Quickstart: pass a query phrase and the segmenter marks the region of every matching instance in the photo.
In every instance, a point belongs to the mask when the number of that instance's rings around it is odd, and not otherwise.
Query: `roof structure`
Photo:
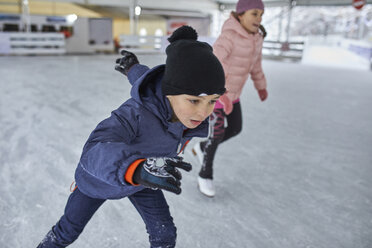
[[[191,11],[207,12],[211,10],[215,10],[219,9],[220,5],[224,5],[231,8],[239,1],[237,0],[156,0],[158,1],[150,0],[43,0],[41,1],[64,2],[70,2],[83,5],[99,6],[112,7],[128,7],[134,4],[141,6],[143,9],[164,10]],[[352,0],[263,0],[266,7],[277,6],[287,6],[293,3],[297,6],[344,6],[351,5]],[[372,4],[372,0],[366,0],[366,4]]]
[[[350,5],[352,4],[352,0],[263,0],[266,6],[284,6],[288,5],[292,2],[295,2],[296,6],[345,6]],[[217,2],[221,4],[226,4],[231,5],[229,4],[235,5],[237,2],[237,0],[217,0],[214,2]],[[372,4],[372,0],[366,0],[367,5],[368,4]]]
[[[68,2],[77,4],[100,12],[105,11],[111,13],[112,15],[129,16],[130,8],[139,5],[142,9],[142,14],[147,15],[181,16],[184,17],[196,17],[203,18],[211,16],[214,13],[219,10],[226,9],[224,10],[234,9],[238,0],[155,0],[157,1],[151,0],[40,0],[47,2]],[[352,4],[352,0],[263,0],[266,7],[303,6],[347,6]],[[372,0],[366,0],[366,4],[372,4]]]

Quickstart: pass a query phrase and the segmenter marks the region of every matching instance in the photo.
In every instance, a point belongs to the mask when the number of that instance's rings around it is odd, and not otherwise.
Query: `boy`
[[[176,229],[166,201],[161,189],[181,194],[180,186],[181,174],[177,168],[181,168],[187,171],[191,170],[191,165],[185,162],[177,155],[192,137],[206,137],[208,133],[208,117],[212,112],[216,101],[225,91],[224,85],[225,81],[223,69],[217,58],[213,54],[212,49],[207,43],[197,42],[197,34],[191,27],[183,26],[175,31],[169,39],[171,43],[166,50],[167,56],[166,65],[161,65],[151,69],[139,64],[135,55],[124,51],[124,57],[118,60],[116,69],[127,75],[132,86],[131,97],[117,109],[113,111],[110,117],[102,121],[91,134],[83,149],[82,155],[75,173],[76,188],[69,198],[63,215],[37,248],[65,247],[76,240],[89,220],[106,199],[117,199],[128,197],[145,222],[151,247],[175,247],[176,239]]]

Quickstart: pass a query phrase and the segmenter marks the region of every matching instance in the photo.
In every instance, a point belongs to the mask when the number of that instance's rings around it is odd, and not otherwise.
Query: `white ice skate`
[[[215,189],[214,184],[212,179],[208,179],[202,178],[199,176],[198,177],[198,187],[201,193],[209,197],[214,197],[215,195]]]
[[[202,165],[204,157],[204,155],[200,147],[200,142],[197,142],[192,149],[192,152],[194,156],[196,156],[198,161],[200,165]]]

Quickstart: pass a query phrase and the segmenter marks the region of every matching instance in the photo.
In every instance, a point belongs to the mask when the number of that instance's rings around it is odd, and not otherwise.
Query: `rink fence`
[[[65,43],[65,36],[61,33],[38,33],[16,32],[0,32],[0,55],[26,55],[53,54],[66,54]]]
[[[129,49],[132,51],[148,53],[159,52],[164,52],[169,43],[167,40],[168,36],[150,36],[128,35],[120,35],[119,44],[121,49]],[[297,59],[301,59],[304,46],[304,42],[298,41],[291,42],[273,41],[264,41],[263,51],[263,55],[269,57],[286,58]],[[199,36],[197,40],[207,42],[212,46],[216,39],[215,37]]]

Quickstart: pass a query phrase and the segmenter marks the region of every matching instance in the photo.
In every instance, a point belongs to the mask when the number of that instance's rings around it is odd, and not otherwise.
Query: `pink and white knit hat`
[[[264,5],[262,1],[263,0],[239,0],[236,6],[236,13],[242,13],[248,10],[253,9],[257,9],[264,10]]]

